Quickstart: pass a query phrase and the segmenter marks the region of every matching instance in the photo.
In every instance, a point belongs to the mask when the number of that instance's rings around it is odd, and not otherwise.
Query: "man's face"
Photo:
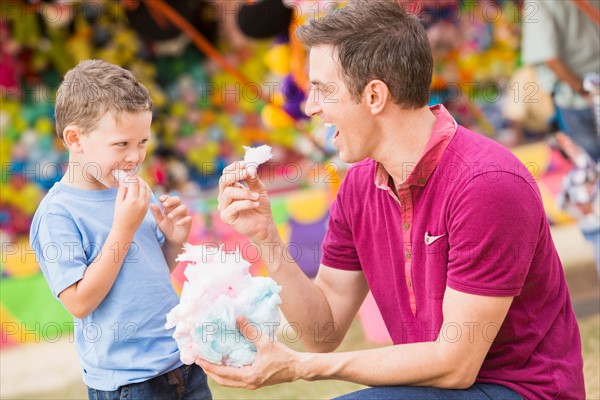
[[[310,57],[309,76],[311,83],[310,91],[305,108],[305,113],[310,116],[318,115],[325,124],[335,125],[336,129],[334,144],[339,150],[340,159],[345,162],[350,163],[358,162],[370,155],[375,143],[373,136],[373,117],[370,113],[362,97],[360,102],[356,103],[352,98],[348,89],[342,80],[336,57],[331,46],[317,46],[310,49]]]
[[[94,130],[85,135],[81,135],[81,152],[77,160],[81,164],[83,176],[74,179],[83,178],[83,184],[86,188],[99,190],[119,186],[112,172],[116,170],[121,170],[131,173],[137,173],[140,165],[145,160],[147,143],[150,136],[152,115],[150,111],[132,114],[126,113],[121,114],[118,123],[110,113],[106,114],[99,122]]]

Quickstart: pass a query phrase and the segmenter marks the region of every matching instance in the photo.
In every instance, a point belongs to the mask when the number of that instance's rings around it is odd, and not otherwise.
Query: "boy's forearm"
[[[76,317],[81,318],[86,316],[96,309],[106,296],[112,287],[120,270],[129,248],[133,241],[133,235],[125,232],[113,229],[109,234],[106,241],[97,257],[87,268],[82,279],[76,285],[75,299],[72,303],[76,304],[77,309],[77,313]]]
[[[167,263],[170,272],[172,273],[178,265],[178,261],[175,261],[177,257],[182,251],[183,247],[183,243],[175,243],[165,240],[165,241],[162,247],[163,254]]]

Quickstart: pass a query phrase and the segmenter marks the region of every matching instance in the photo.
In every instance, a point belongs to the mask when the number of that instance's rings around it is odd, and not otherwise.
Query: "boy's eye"
[[[121,142],[114,144],[119,147],[125,147],[127,146],[127,142]]]
[[[148,141],[148,139],[145,139],[141,141],[140,144],[142,145],[146,145]]]

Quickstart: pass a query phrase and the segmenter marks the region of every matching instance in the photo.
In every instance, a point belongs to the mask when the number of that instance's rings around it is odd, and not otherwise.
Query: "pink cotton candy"
[[[252,277],[249,273],[250,263],[243,259],[239,251],[227,252],[214,248],[186,244],[184,253],[179,256],[176,261],[190,261],[184,273],[188,280],[183,286],[180,303],[167,314],[166,329],[175,328],[173,336],[179,345],[181,361],[187,364],[193,364],[197,358],[203,358],[214,363],[240,367],[252,363],[257,352],[253,343],[242,336],[236,326],[236,319],[241,316],[245,317],[263,334],[272,337],[280,319],[278,306],[281,302],[279,293],[281,289],[272,278],[260,277]]]

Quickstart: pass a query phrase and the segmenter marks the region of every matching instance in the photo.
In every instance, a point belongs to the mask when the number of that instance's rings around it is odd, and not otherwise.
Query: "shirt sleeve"
[[[545,223],[543,205],[532,184],[521,177],[510,173],[497,171],[483,174],[476,177],[468,183],[462,192],[457,195],[450,213],[448,229],[449,239],[448,286],[456,290],[472,294],[492,296],[516,296],[520,294],[536,249],[541,226]]]
[[[32,232],[31,243],[42,271],[54,296],[57,298],[60,293],[73,284],[81,280],[88,266],[88,262],[80,232],[73,220],[65,215],[48,213],[41,217],[36,230]]]
[[[339,191],[337,196],[331,207],[327,231],[322,246],[322,258],[321,263],[329,267],[346,270],[362,270],[356,249],[351,228],[348,223],[343,204],[343,198],[345,191],[345,185],[343,184]]]
[[[552,12],[552,7],[558,6],[552,1],[526,0],[523,7],[522,24],[522,48],[521,53],[524,64],[535,65],[559,57],[559,33]]]

